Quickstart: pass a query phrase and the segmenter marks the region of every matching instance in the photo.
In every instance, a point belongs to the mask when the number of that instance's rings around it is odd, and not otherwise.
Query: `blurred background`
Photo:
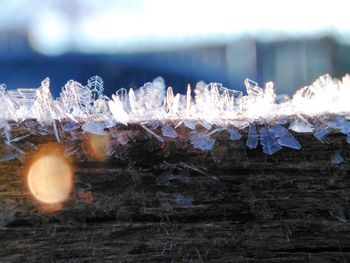
[[[110,0],[0,0],[0,82],[6,84],[8,89],[38,87],[41,80],[48,76],[51,78],[52,94],[58,96],[62,86],[70,78],[85,84],[89,77],[96,74],[103,78],[105,85],[105,93],[109,96],[119,88],[138,87],[158,76],[164,77],[167,85],[171,85],[177,92],[184,92],[187,83],[194,85],[197,81],[220,82],[229,88],[244,90],[244,79],[249,78],[262,84],[267,81],[274,81],[279,94],[292,94],[294,90],[310,83],[322,74],[329,73],[335,77],[340,77],[350,70],[350,21],[346,1],[302,1],[298,0],[278,1],[269,0],[259,1],[246,0],[242,1],[219,0],[213,1],[179,0],[130,0],[126,1]]]

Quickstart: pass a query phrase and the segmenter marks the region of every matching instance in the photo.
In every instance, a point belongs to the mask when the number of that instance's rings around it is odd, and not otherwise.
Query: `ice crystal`
[[[263,150],[263,152],[269,155],[271,155],[276,152],[280,150],[282,148],[278,142],[275,136],[267,127],[263,127],[260,132],[261,143]]]
[[[348,134],[350,133],[350,121],[344,117],[342,116],[337,116],[334,120],[330,122],[330,126],[331,126],[335,129],[339,129],[342,133],[347,135]]]
[[[166,125],[161,128],[163,136],[171,138],[176,138],[178,136],[174,128],[173,129],[170,125]]]
[[[141,124],[141,128],[142,127],[151,135],[160,142],[164,142],[164,139],[158,135],[146,126],[147,125]]]
[[[71,80],[69,80],[62,89],[59,100],[61,103],[63,109],[66,116],[73,120],[76,120],[80,118],[86,118],[92,114],[93,110],[93,102],[92,93],[90,89],[82,85],[78,82]]]
[[[343,161],[344,163],[344,158],[337,152],[336,152],[332,154],[331,159],[332,164],[333,164],[337,165],[342,163]]]
[[[237,140],[241,139],[242,135],[236,130],[238,129],[233,128],[229,128],[228,131],[230,135],[230,139],[233,140]]]
[[[289,133],[287,129],[280,124],[277,124],[270,128],[269,127],[269,132],[272,132],[275,136],[276,137],[279,144],[279,145],[290,148],[300,150],[301,148],[301,146],[297,140]]]
[[[68,132],[76,130],[80,128],[80,125],[76,123],[72,122],[68,122],[62,125],[62,130]]]
[[[7,121],[8,120],[2,119],[0,117],[0,130],[1,128],[3,132],[7,141],[8,141],[12,140],[9,138],[11,137],[10,132],[11,128]]]
[[[8,119],[12,119],[16,120],[17,118],[17,114],[16,114],[19,107],[18,103],[10,96],[6,90],[6,86],[4,84],[0,84],[0,110],[3,114],[3,118]]]
[[[335,208],[334,210],[334,208],[329,210],[329,214],[334,218],[341,222],[342,223],[348,223],[348,219],[344,212],[344,210],[340,208]]]
[[[96,75],[97,76],[93,76],[88,80],[87,84],[87,88],[89,88],[91,92],[92,96],[92,97],[94,100],[101,99],[108,99],[103,93],[104,89],[103,85],[103,81],[100,77]]]
[[[315,129],[314,131],[314,135],[319,141],[323,142],[323,140],[327,135],[331,133],[331,129],[330,128],[327,124],[322,122],[323,121],[317,120],[314,125]]]
[[[216,142],[209,135],[219,132],[224,128],[229,132],[231,140],[237,140],[241,138],[239,130],[249,127],[248,138],[246,144],[249,149],[256,149],[259,139],[257,127],[265,126],[261,130],[261,143],[265,152],[270,153],[275,151],[276,141],[278,146],[300,149],[300,144],[283,125],[268,127],[272,124],[282,124],[288,126],[290,130],[300,133],[313,133],[318,140],[323,141],[325,137],[335,129],[347,136],[346,142],[350,143],[350,111],[348,101],[350,94],[350,75],[345,75],[341,80],[333,79],[327,74],[317,79],[312,85],[299,89],[291,99],[278,100],[272,82],[267,83],[264,87],[259,87],[258,83],[248,79],[245,81],[246,95],[239,91],[227,88],[220,83],[210,83],[198,82],[193,90],[189,84],[184,95],[175,92],[171,87],[166,87],[164,80],[159,77],[137,89],[129,89],[121,88],[113,94],[110,101],[104,94],[103,80],[96,75],[89,79],[86,86],[74,80],[68,81],[63,87],[59,97],[54,99],[50,91],[50,82],[48,78],[43,80],[39,88],[8,90],[4,84],[0,84],[0,125],[1,133],[9,143],[11,139],[11,130],[9,122],[36,120],[43,127],[36,127],[38,134],[48,134],[53,128],[57,140],[60,140],[60,131],[71,132],[81,127],[84,131],[100,134],[106,129],[122,124],[126,125],[134,123],[141,124],[150,136],[159,141],[165,141],[152,126],[163,123],[161,130],[164,137],[175,138],[177,134],[174,128],[168,125],[173,122],[176,129],[181,129],[181,124],[191,130],[191,144],[196,148],[204,150],[210,150]],[[202,132],[204,128],[208,132]]]
[[[196,124],[198,124],[194,121],[188,120],[184,120],[184,125],[188,128],[193,130],[196,129]]]
[[[193,201],[193,198],[191,197],[185,197],[185,196],[181,194],[177,194],[175,200],[176,204],[183,206],[191,206]]]
[[[0,162],[4,162],[16,159],[16,153],[12,152],[8,152],[10,153],[5,153],[5,154],[0,156]]]
[[[258,134],[256,128],[254,124],[250,124],[249,127],[248,134],[248,138],[246,144],[246,146],[250,149],[255,149],[257,147],[259,136],[258,138]]]
[[[205,133],[201,132],[196,132],[198,133],[193,133],[191,137],[191,143],[195,149],[196,148],[205,151],[211,150],[213,147],[215,143],[215,140],[211,138]]]
[[[82,129],[87,132],[99,135],[105,135],[105,130],[104,132],[105,126],[103,122],[86,122],[86,123],[82,125]]]
[[[36,91],[36,96],[35,100],[31,109],[33,116],[38,122],[43,123],[49,123],[56,119],[60,119],[59,111],[59,107],[58,106],[54,100],[49,88],[50,84],[50,82],[49,78],[46,78],[46,79],[42,81],[41,85]]]
[[[313,132],[314,128],[312,126],[307,120],[303,119],[295,119],[290,123],[289,128],[290,129],[296,132],[301,133],[309,133]]]
[[[347,100],[350,94],[350,78],[348,74],[340,81],[335,80],[326,75],[321,77],[310,86],[303,88],[296,92],[292,99],[277,104],[274,88],[271,82],[267,83],[265,88],[260,88],[257,83],[247,79],[245,83],[248,94],[243,96],[242,92],[227,88],[219,83],[212,83],[206,84],[202,82],[197,83],[192,95],[192,90],[189,85],[185,95],[175,94],[171,87],[166,88],[163,78],[158,78],[145,84],[137,90],[121,88],[112,96],[112,100],[106,104],[107,97],[103,93],[103,80],[97,76],[91,77],[86,86],[72,80],[63,87],[60,97],[54,101],[49,89],[49,79],[44,80],[41,87],[37,89],[20,89],[8,92],[3,84],[0,88],[0,98],[3,111],[0,113],[2,118],[14,120],[21,119],[37,118],[41,121],[47,121],[51,119],[71,118],[83,121],[96,115],[108,115],[109,109],[116,121],[124,123],[150,121],[150,120],[185,119],[185,125],[193,129],[192,121],[204,122],[208,125],[225,125],[235,122],[238,128],[245,123],[263,119],[267,120],[303,114],[306,118],[296,118],[289,127],[298,132],[311,132],[313,128],[307,118],[323,114],[336,114],[340,115],[349,112]],[[37,108],[41,107],[41,113]]]

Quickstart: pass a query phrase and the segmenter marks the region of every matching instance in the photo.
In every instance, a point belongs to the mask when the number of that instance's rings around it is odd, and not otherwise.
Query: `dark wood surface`
[[[350,155],[349,148],[344,135],[332,134],[328,136],[325,144],[318,141],[310,134],[294,134],[303,147],[301,151],[284,149],[272,156],[263,155],[261,148],[249,151],[245,146],[245,138],[239,141],[230,141],[227,132],[215,133],[216,142],[212,152],[203,152],[195,149],[189,144],[185,128],[177,129],[181,139],[171,139],[160,142],[139,127],[111,129],[109,133],[111,149],[115,152],[105,161],[95,161],[84,152],[82,132],[74,132],[73,137],[79,138],[73,141],[71,134],[60,132],[62,144],[73,152],[76,169],[74,190],[62,209],[54,213],[47,213],[34,201],[24,185],[22,175],[23,165],[18,159],[0,163],[0,262],[230,262],[350,262],[350,226],[348,221],[350,192],[349,165]],[[23,149],[34,148],[30,143],[37,145],[55,139],[50,135],[40,135],[35,134],[14,144]],[[330,158],[333,152],[338,152],[346,159],[341,165],[333,165]],[[125,145],[119,145],[118,136],[127,132],[131,140]],[[11,150],[2,144],[1,155]],[[13,131],[23,134],[27,128],[22,128]]]

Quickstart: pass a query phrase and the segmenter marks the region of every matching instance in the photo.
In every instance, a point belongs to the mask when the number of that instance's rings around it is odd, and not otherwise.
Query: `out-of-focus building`
[[[277,2],[272,0],[262,1],[246,1],[236,2],[227,0],[207,1],[159,1],[134,0],[128,1],[97,0],[43,1],[17,0],[2,0],[0,4],[2,12],[0,19],[0,82],[6,83],[9,88],[36,88],[46,76],[50,76],[54,94],[58,95],[61,87],[66,81],[73,78],[84,83],[92,75],[100,75],[104,80],[107,95],[121,87],[131,87],[138,86],[160,75],[177,91],[184,91],[187,83],[194,84],[198,80],[221,82],[229,88],[244,89],[243,82],[245,78],[250,78],[262,83],[269,80],[274,81],[279,93],[291,94],[293,90],[309,83],[320,75],[328,73],[340,78],[344,73],[350,72],[350,26],[347,21],[347,11],[342,0],[335,0],[326,4],[311,0],[306,2],[301,0]]]

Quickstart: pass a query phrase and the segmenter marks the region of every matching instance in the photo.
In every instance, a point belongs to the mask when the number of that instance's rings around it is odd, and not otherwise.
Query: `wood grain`
[[[188,131],[184,127],[176,129],[181,137],[160,142],[138,126],[109,129],[110,146],[114,153],[105,161],[95,161],[84,152],[84,135],[79,130],[69,133],[60,131],[62,143],[73,152],[76,167],[75,187],[70,199],[59,212],[47,213],[32,199],[23,182],[23,165],[18,159],[0,163],[0,262],[348,262],[350,258],[350,226],[348,221],[350,192],[349,166],[350,154],[349,147],[344,136],[339,134],[328,135],[326,144],[318,141],[310,134],[294,134],[303,147],[300,151],[284,149],[272,156],[265,156],[260,149],[248,150],[245,146],[246,134],[241,141],[231,141],[226,131],[214,134],[216,141],[213,151],[202,152],[193,148],[188,141]],[[51,134],[41,135],[35,130],[24,125],[13,128],[14,133],[22,134],[29,130],[32,135],[16,143],[19,148],[29,149],[30,143],[38,145],[55,139]],[[339,152],[346,162],[334,166],[329,159],[334,152]],[[125,145],[120,144],[117,136],[123,132],[129,133],[130,141]],[[1,143],[1,154],[13,150]],[[161,135],[159,128],[156,133]]]

